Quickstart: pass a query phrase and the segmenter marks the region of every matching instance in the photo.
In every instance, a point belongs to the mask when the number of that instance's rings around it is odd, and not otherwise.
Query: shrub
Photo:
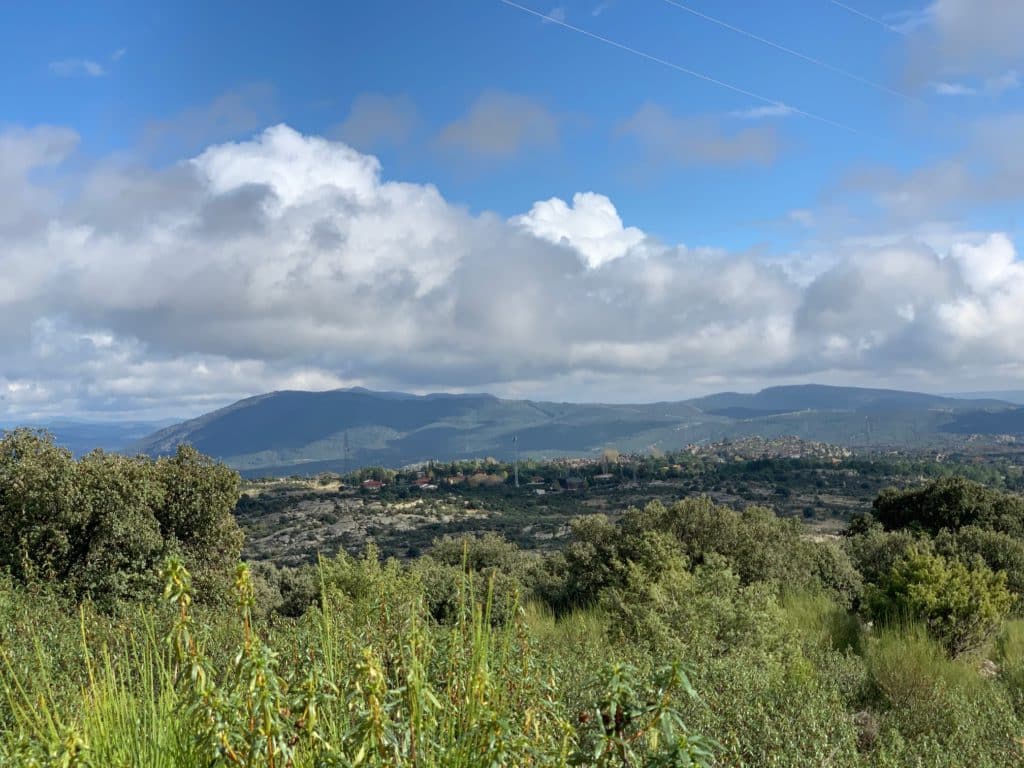
[[[948,557],[954,557],[967,561],[979,556],[993,571],[1006,572],[1008,588],[1019,597],[1024,595],[1024,540],[1018,539],[1002,532],[971,525],[962,528],[955,532],[942,531],[935,538],[936,551]]]
[[[716,505],[707,497],[684,499],[668,508],[656,501],[641,509],[629,509],[617,527],[604,516],[590,516],[573,521],[573,540],[566,550],[567,589],[576,605],[593,601],[603,588],[623,586],[630,568],[635,566],[653,575],[671,558],[681,558],[695,567],[713,558],[723,560],[742,583],[768,582],[780,587],[826,589],[847,603],[855,601],[861,590],[861,580],[845,552],[836,546],[807,540],[798,521],[779,519],[771,510],[752,506],[741,512]]]
[[[609,588],[603,593],[601,603],[609,617],[608,628],[613,638],[649,649],[652,653],[682,656],[698,661],[729,653],[736,648],[759,648],[767,651],[778,644],[781,615],[773,591],[764,584],[744,585],[720,556],[710,556],[707,562],[691,572],[682,558],[667,562],[655,577],[635,565],[622,586]]]
[[[900,531],[886,532],[880,523],[869,517],[863,517],[853,520],[842,542],[842,547],[865,583],[876,583],[888,575],[894,566],[918,545],[918,540],[910,531]]]
[[[42,581],[57,584],[79,598],[89,598],[111,609],[124,600],[137,600],[152,595],[157,586],[157,563],[170,554],[179,554],[196,574],[197,584],[211,598],[228,588],[231,572],[241,552],[242,536],[232,513],[239,494],[239,478],[236,472],[184,445],[173,456],[154,461],[144,457],[128,458],[96,451],[76,462],[68,451],[56,447],[50,434],[21,429],[6,433],[0,441],[0,529],[13,533],[0,537],[0,565],[24,583]]]
[[[994,573],[978,558],[968,564],[922,550],[914,550],[894,566],[888,575],[869,590],[868,597],[869,609],[874,617],[888,621],[910,618],[921,621],[932,635],[954,656],[979,648],[997,631],[1009,612],[1014,599],[1007,588],[1005,573]]]

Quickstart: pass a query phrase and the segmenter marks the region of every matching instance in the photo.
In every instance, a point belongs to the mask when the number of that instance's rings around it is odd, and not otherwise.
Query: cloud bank
[[[106,161],[74,172],[75,133],[51,126],[0,132],[0,240],[0,420],[107,412],[136,416],[188,415],[249,394],[279,388],[323,388],[359,384],[419,390],[466,389],[573,399],[655,399],[681,397],[727,383],[812,379],[944,388],[1024,381],[1024,355],[1018,343],[1024,320],[1024,268],[1008,236],[995,232],[953,243],[942,251],[919,242],[847,246],[798,282],[780,260],[667,243],[623,222],[611,199],[592,192],[539,202],[519,217],[471,213],[429,185],[387,180],[377,159],[347,145],[276,125],[246,141],[213,145],[182,161],[157,169]]]

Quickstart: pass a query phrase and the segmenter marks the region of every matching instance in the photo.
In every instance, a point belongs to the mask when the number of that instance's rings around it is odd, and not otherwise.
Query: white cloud
[[[63,60],[51,62],[49,66],[50,71],[55,74],[62,77],[75,77],[79,76],[100,77],[107,74],[107,70],[98,62],[88,59],[65,59]]]
[[[455,206],[431,186],[386,180],[378,161],[341,143],[275,126],[244,142],[217,144],[169,168],[126,167],[108,160],[67,179],[62,165],[77,141],[73,132],[52,128],[0,132],[0,195],[7,203],[0,221],[0,418],[123,410],[134,416],[196,413],[245,395],[280,387],[384,386],[417,390],[468,389],[568,398],[658,399],[683,396],[712,382],[770,382],[799,376],[914,386],[923,372],[954,389],[988,375],[986,386],[1024,380],[1018,328],[1024,327],[1024,270],[1011,241],[1000,234],[932,244],[911,240],[846,245],[797,280],[787,268],[798,261],[663,244],[622,220],[612,201],[594,192],[544,201],[512,220]]]
[[[957,96],[972,95],[976,93],[976,89],[963,83],[949,82],[937,82],[932,84],[932,88],[937,94],[947,96]]]
[[[1021,83],[1016,70],[1008,70],[1000,74],[982,79],[977,86],[962,82],[951,82],[939,81],[931,84],[932,90],[939,95],[954,96],[965,96],[974,95],[983,92],[994,95],[998,95],[1019,88]]]
[[[965,144],[932,162],[904,171],[888,166],[860,169],[848,175],[836,188],[849,195],[853,205],[874,208],[890,220],[887,224],[913,224],[945,217],[951,220],[961,220],[970,213],[987,210],[994,206],[1024,199],[1024,145],[1020,140],[1024,127],[1024,112],[1008,111],[972,120],[960,132]]]
[[[910,57],[911,75],[928,79],[947,73],[966,75],[997,76],[1009,67],[1019,66],[1024,60],[1024,4],[1016,0],[935,0],[907,31],[910,36]]]
[[[274,121],[276,96],[275,88],[271,84],[258,82],[248,84],[222,93],[207,104],[190,107],[174,115],[151,120],[146,123],[143,130],[142,147],[147,153],[160,155],[161,159],[170,162],[202,149],[210,144],[248,134]]]
[[[564,243],[578,251],[592,269],[627,255],[629,251],[644,240],[644,232],[634,227],[625,228],[612,202],[606,196],[589,192],[574,194],[571,207],[558,197],[535,203],[528,213],[515,218],[514,221],[536,236],[553,243]]]

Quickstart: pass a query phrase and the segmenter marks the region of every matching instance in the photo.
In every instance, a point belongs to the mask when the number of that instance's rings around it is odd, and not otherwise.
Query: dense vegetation
[[[763,506],[735,510],[701,496],[576,519],[562,551],[531,553],[497,535],[440,537],[426,554],[404,562],[382,559],[372,547],[359,556],[344,553],[301,568],[238,564],[239,537],[230,515],[238,482],[235,474],[187,449],[160,461],[93,454],[76,461],[37,433],[15,432],[0,439],[0,522],[4,530],[0,584],[0,764],[16,766],[683,766],[1010,766],[1024,761],[1024,621],[1018,616],[1024,584],[1024,502],[1015,495],[954,476],[879,495],[872,513],[856,517],[841,537],[808,537],[799,520],[780,518]]]

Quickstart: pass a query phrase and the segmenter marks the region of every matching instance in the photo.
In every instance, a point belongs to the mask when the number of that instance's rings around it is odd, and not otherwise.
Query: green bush
[[[1016,538],[1002,532],[971,525],[962,528],[954,533],[947,530],[940,532],[935,539],[936,551],[947,557],[954,557],[967,561],[979,556],[993,571],[1006,572],[1008,588],[1019,598],[1024,595],[1024,540]]]
[[[574,604],[590,603],[605,588],[623,585],[631,568],[639,568],[653,575],[672,558],[681,558],[696,567],[710,559],[722,559],[744,584],[767,582],[782,588],[813,588],[829,590],[847,604],[856,600],[862,589],[861,579],[845,552],[835,545],[807,540],[798,521],[779,519],[771,510],[752,506],[741,512],[714,504],[708,497],[684,499],[668,508],[656,501],[641,509],[629,509],[617,527],[604,516],[592,516],[575,520],[572,530],[573,538],[566,550],[567,589]]]
[[[888,575],[896,564],[918,546],[919,540],[912,532],[903,530],[887,532],[882,525],[869,516],[854,519],[847,531],[842,543],[844,550],[865,583],[877,583]]]
[[[692,572],[686,568],[686,561],[680,558],[666,563],[655,577],[638,567],[632,568],[623,586],[608,588],[602,595],[602,604],[608,617],[608,630],[614,639],[648,648],[651,652],[680,656],[698,661],[726,654],[737,648],[758,648],[767,653],[779,642],[782,616],[773,590],[763,584],[743,585],[720,556],[710,556],[707,561]]]
[[[239,494],[239,477],[235,472],[183,445],[174,456],[154,461],[144,457],[128,458],[96,451],[76,462],[68,451],[55,447],[52,436],[23,429],[5,433],[0,441],[0,529],[11,533],[0,537],[0,566],[24,583],[43,581],[60,586],[78,598],[88,598],[110,609],[122,601],[144,599],[155,594],[159,561],[170,554],[180,554],[196,573],[198,583],[211,598],[229,587],[230,574],[241,552],[242,536],[232,513]]]
[[[906,490],[887,489],[880,494],[874,503],[875,516],[888,529],[917,528],[934,534],[943,529],[955,530],[971,525],[1004,532],[1018,538],[1024,538],[1024,497],[987,488],[979,483],[960,477],[950,477],[937,480],[925,486]]]
[[[994,573],[978,558],[968,564],[922,550],[915,550],[895,564],[887,576],[871,587],[868,594],[868,608],[875,618],[889,622],[910,619],[921,621],[932,635],[954,656],[980,648],[993,636],[1007,616],[1014,600],[1006,585],[1005,573]]]

